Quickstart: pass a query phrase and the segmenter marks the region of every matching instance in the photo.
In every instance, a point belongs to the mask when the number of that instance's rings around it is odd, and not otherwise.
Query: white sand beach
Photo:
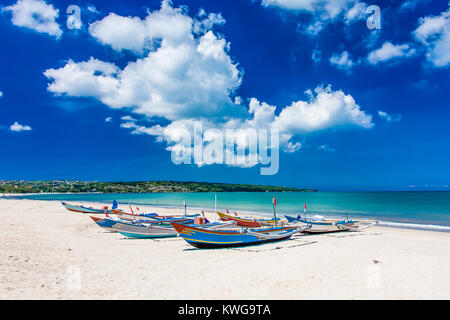
[[[87,215],[67,211],[59,202],[0,199],[1,244],[0,257],[0,299],[450,299],[450,233],[374,227],[363,231],[309,236],[296,235],[291,240],[257,246],[228,249],[200,250],[188,245],[181,237],[155,240],[145,239],[127,239],[120,234],[104,232]],[[182,213],[181,209],[174,210],[154,208],[159,213]]]

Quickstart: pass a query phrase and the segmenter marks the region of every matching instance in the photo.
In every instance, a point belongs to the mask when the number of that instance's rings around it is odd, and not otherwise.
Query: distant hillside
[[[312,192],[318,190],[308,189],[303,189],[287,187],[244,184],[211,183],[203,182],[156,181],[134,182],[105,182],[73,181],[0,181],[0,193],[72,193],[89,192],[112,193],[144,193],[177,192],[284,192],[288,191],[301,192]]]

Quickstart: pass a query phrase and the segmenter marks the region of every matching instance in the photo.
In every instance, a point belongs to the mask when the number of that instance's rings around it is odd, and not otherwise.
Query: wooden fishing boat
[[[173,227],[186,242],[195,247],[200,248],[220,248],[244,246],[256,245],[264,243],[285,240],[289,238],[294,234],[299,231],[297,227],[283,227],[267,228],[253,229],[241,228],[238,230],[215,230],[202,227],[197,227],[175,223],[171,223]]]
[[[335,219],[326,219],[322,217],[318,216],[314,216],[310,219],[303,218],[299,215],[295,218],[285,215],[285,216],[289,223],[299,223],[304,224],[303,233],[316,234],[337,232],[348,231],[361,231],[378,223],[374,220],[351,220],[345,219],[341,220]]]
[[[170,222],[174,222],[182,224],[193,224],[194,219],[192,218],[179,217],[181,218],[173,218],[142,220],[138,220],[130,221],[124,220],[118,221],[112,226],[114,230],[120,233],[125,236],[133,238],[155,238],[176,236],[177,234],[173,228]]]
[[[64,207],[68,210],[74,212],[83,213],[94,214],[98,214],[113,213],[112,210],[109,210],[105,208],[103,209],[97,209],[89,207],[73,205],[63,202],[61,202]]]
[[[155,213],[131,213],[123,211],[119,209],[113,209],[112,212],[122,219],[132,221],[132,220],[141,219],[161,219],[182,218],[194,218],[199,216],[199,214],[181,215],[166,215],[162,216]]]
[[[273,219],[257,219],[245,218],[237,216],[234,216],[219,212],[217,212],[217,214],[222,221],[234,221],[236,222],[238,226],[249,227],[261,227],[275,224],[275,221],[279,221],[281,220],[277,218],[277,220]]]
[[[140,213],[138,214],[125,212],[121,210],[115,209],[114,210],[113,208],[112,213],[115,214],[122,219],[127,220],[134,220],[139,219],[152,218],[158,216],[156,213]]]
[[[113,225],[113,229],[123,235],[130,238],[142,238],[140,239],[149,238],[158,238],[173,237],[177,236],[176,230],[169,224],[159,223],[161,224],[136,224],[124,222],[118,222]]]
[[[118,231],[113,228],[113,225],[117,223],[119,221],[108,218],[102,218],[90,216],[91,219],[99,226],[105,230],[109,232],[116,232]]]

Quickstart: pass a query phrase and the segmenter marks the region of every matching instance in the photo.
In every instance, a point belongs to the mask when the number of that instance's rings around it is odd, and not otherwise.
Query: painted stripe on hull
[[[138,238],[142,239],[153,238],[160,238],[175,237],[178,235],[176,234],[138,234],[134,233],[120,232],[119,230],[119,233],[127,237],[132,238]]]

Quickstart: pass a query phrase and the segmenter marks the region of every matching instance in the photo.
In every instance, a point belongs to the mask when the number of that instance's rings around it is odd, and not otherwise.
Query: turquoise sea
[[[284,192],[275,194],[277,201],[277,214],[283,214],[296,215],[303,212],[304,204],[307,204],[307,215],[321,215],[327,217],[344,217],[347,210],[351,218],[364,218],[377,219],[381,225],[389,225],[403,227],[419,228],[450,231],[450,192]],[[97,193],[83,194],[48,194],[23,196],[23,198],[43,200],[65,201],[75,203],[79,201],[101,202],[110,205],[115,198],[120,205],[137,204],[168,207],[182,207],[184,199],[189,208],[208,209],[214,209],[214,196],[217,196],[217,209],[225,211],[226,208],[231,212],[236,211],[240,213],[258,213],[266,215],[273,215],[272,200],[274,193],[256,193],[240,192],[238,193],[161,193],[139,194],[101,194]]]

